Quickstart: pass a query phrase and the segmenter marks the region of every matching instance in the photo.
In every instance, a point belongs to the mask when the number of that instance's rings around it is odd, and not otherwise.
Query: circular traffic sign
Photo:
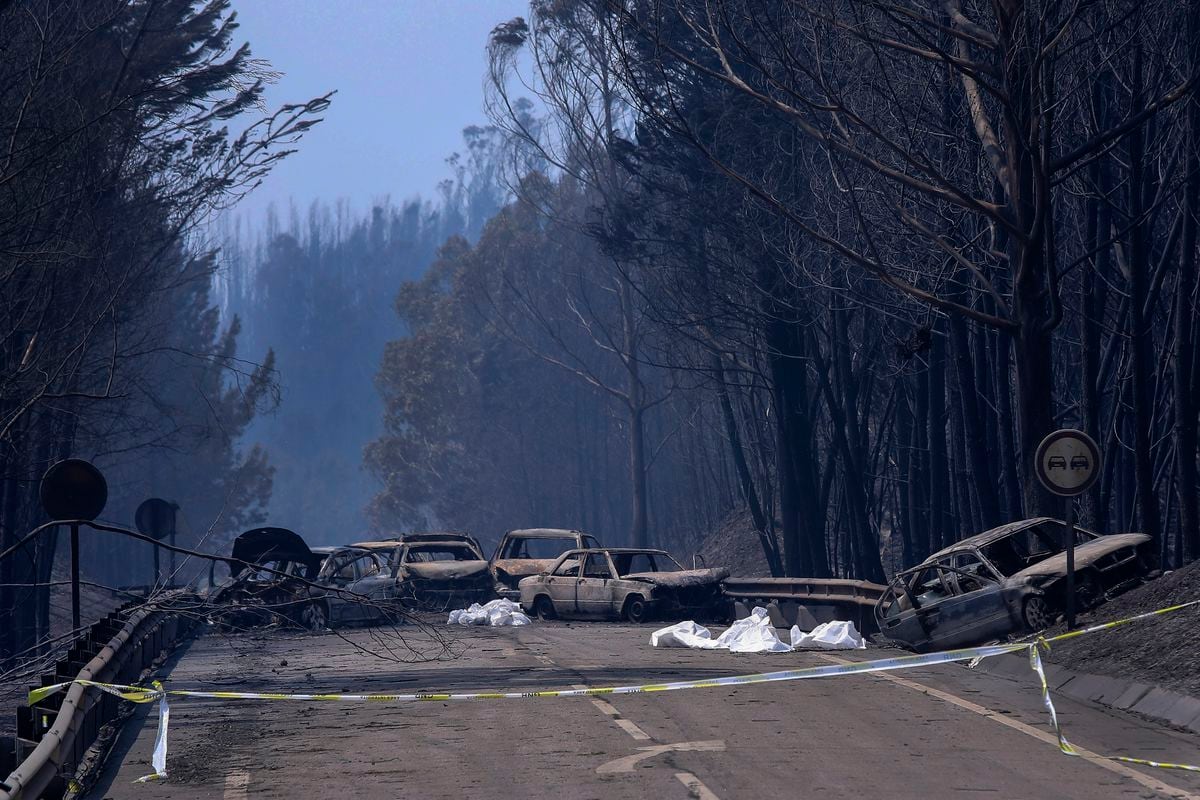
[[[150,498],[140,504],[135,513],[135,525],[140,532],[159,540],[166,538],[173,532],[175,525],[175,505],[160,498]]]
[[[1038,447],[1035,459],[1035,470],[1040,481],[1049,491],[1062,496],[1073,496],[1086,492],[1100,475],[1101,459],[1099,448],[1093,439],[1081,430],[1063,429],[1054,432],[1045,437]]]
[[[101,472],[92,464],[81,459],[66,459],[51,466],[43,476],[40,486],[40,498],[43,508],[52,520],[94,520],[104,509],[107,499],[107,484]]]

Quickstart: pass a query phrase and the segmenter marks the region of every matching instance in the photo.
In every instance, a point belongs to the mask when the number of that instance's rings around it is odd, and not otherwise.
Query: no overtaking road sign
[[[1081,430],[1063,429],[1050,434],[1039,445],[1035,458],[1035,469],[1041,483],[1050,491],[1061,496],[1074,496],[1082,493],[1091,487],[1100,474],[1101,458],[1099,449],[1094,440]]]

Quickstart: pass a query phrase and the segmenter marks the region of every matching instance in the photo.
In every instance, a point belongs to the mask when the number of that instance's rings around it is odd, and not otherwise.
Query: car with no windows
[[[541,618],[624,619],[635,622],[666,618],[727,618],[727,603],[721,591],[721,582],[730,573],[725,569],[684,569],[665,551],[653,549],[619,548],[587,548],[570,550],[559,557],[545,572],[521,580],[519,586],[521,605],[526,611]]]
[[[875,613],[880,631],[891,640],[917,651],[940,650],[970,645],[1024,632],[1035,632],[1050,626],[1065,607],[1067,561],[1065,524],[1052,518],[1034,518],[1011,523],[963,540],[932,555],[917,567],[899,573],[876,604]],[[1075,528],[1075,595],[1078,608],[1087,609],[1138,583],[1153,571],[1157,561],[1152,537],[1138,533],[1102,535]]]
[[[489,565],[495,584],[496,591],[499,596],[513,601],[519,601],[520,593],[517,585],[522,579],[548,570],[559,556],[569,549],[599,548],[599,543],[591,535],[575,530],[544,528],[511,530],[504,535]]]

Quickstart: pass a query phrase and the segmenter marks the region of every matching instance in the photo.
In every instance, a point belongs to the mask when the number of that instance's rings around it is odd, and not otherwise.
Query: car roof
[[[456,539],[452,540],[436,540],[411,542],[401,543],[410,550],[437,549],[465,549],[477,556],[479,560],[488,560],[483,555],[481,550],[475,542],[470,540]]]
[[[361,542],[346,546],[348,548],[354,548],[366,550],[392,550],[400,546],[400,543],[395,541],[371,541],[367,542]]]
[[[603,547],[596,548],[582,548],[569,550],[566,554],[588,554],[595,553],[624,554],[636,554],[640,553],[670,555],[665,550],[650,548]]]
[[[522,538],[576,538],[582,535],[590,535],[578,530],[572,529],[533,528],[531,529],[520,529],[508,531],[505,536],[518,536]]]
[[[1020,531],[1042,523],[1050,522],[1062,525],[1059,520],[1047,517],[1037,517],[1005,524],[959,541],[930,555],[923,563],[937,559],[956,551],[966,548],[980,548]]]

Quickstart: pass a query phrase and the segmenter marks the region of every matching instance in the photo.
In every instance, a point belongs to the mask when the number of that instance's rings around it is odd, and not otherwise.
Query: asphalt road
[[[102,775],[87,797],[140,800],[163,798],[487,798],[699,798],[889,798],[1200,798],[1200,775],[1134,767],[1109,761],[1063,756],[1056,747],[1033,679],[1012,681],[953,665],[895,673],[593,699],[541,699],[383,704],[178,700],[171,707],[168,780],[134,785],[147,772],[158,720],[149,706],[126,726]],[[536,622],[531,627],[364,630],[337,633],[209,635],[190,644],[166,676],[172,687],[256,691],[353,692],[560,688],[708,677],[830,663],[830,659],[883,657],[896,651],[751,655],[650,648],[652,626]],[[1056,698],[1070,741],[1088,751],[1200,763],[1200,739],[1115,712]],[[442,660],[407,664],[394,660],[431,656]]]

